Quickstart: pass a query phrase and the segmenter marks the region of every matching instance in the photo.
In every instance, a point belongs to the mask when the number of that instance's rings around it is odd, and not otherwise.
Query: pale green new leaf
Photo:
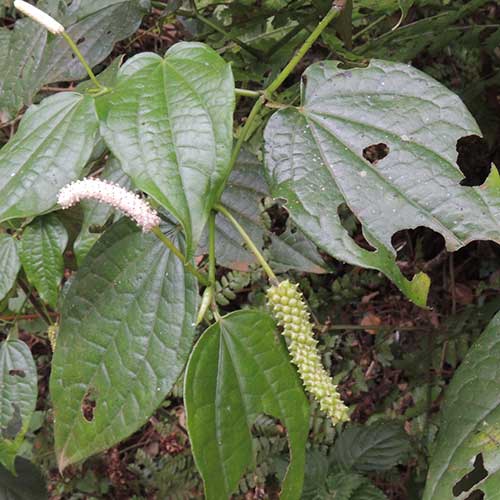
[[[230,66],[214,51],[205,45],[197,43],[179,43],[169,49],[164,58],[156,57],[156,63],[151,65],[152,56],[136,70],[122,76],[115,90],[109,97],[109,113],[101,131],[108,145],[136,186],[148,194],[168,210],[181,222],[187,235],[188,253],[193,254],[211,209],[218,200],[229,172],[228,168],[232,145],[232,116],[234,105],[234,83]],[[140,61],[145,61],[145,55],[140,55]]]
[[[449,251],[455,250],[476,239],[500,241],[500,177],[494,166],[484,186],[470,187],[460,185],[463,175],[456,164],[457,155],[456,144],[459,138],[480,132],[473,118],[458,97],[430,77],[406,64],[372,60],[368,68],[340,69],[337,62],[324,62],[312,65],[304,74],[301,107],[281,110],[272,117],[265,130],[266,164],[272,195],[286,200],[291,217],[303,232],[321,248],[336,258],[356,265],[381,270],[412,300],[419,305],[425,305],[429,281],[424,274],[417,275],[411,283],[404,278],[395,262],[395,251],[391,244],[391,235],[400,230],[425,226],[443,235]],[[364,236],[376,250],[368,251],[358,246],[349,236],[341,223],[337,208],[345,202],[362,223]],[[374,164],[364,158],[363,151],[371,145],[386,145],[389,153]]]
[[[0,278],[0,299],[1,301],[11,289],[15,282],[21,264],[18,256],[17,243],[13,237],[4,233],[0,233],[0,267],[1,271]]]
[[[483,463],[488,475],[472,489],[478,488],[485,493],[484,500],[497,500],[500,486],[500,403],[498,387],[500,376],[500,313],[497,313],[486,329],[469,351],[459,367],[445,393],[445,399],[441,409],[440,427],[435,448],[430,464],[424,496],[424,500],[441,500],[447,498],[454,498],[453,487],[467,474],[471,472],[477,455],[482,453]],[[462,500],[470,496],[471,490],[457,497]]]
[[[61,282],[64,272],[64,266],[63,253],[68,242],[68,235],[64,226],[54,214],[50,214],[35,219],[23,232],[20,247],[20,256],[23,267],[29,282],[35,287],[42,299],[52,307],[56,307]]]
[[[33,106],[27,111],[20,124],[17,132],[7,145],[0,150],[0,221],[22,217],[34,216],[47,211],[55,206],[58,191],[66,184],[78,178],[91,154],[98,128],[98,122],[93,99],[73,92],[57,94],[46,99],[39,105]]]
[[[229,497],[235,490],[244,472],[255,464],[255,451],[252,443],[251,428],[257,416],[262,413],[279,418],[287,430],[290,447],[291,462],[282,487],[281,499],[299,499],[302,491],[305,461],[305,447],[309,426],[309,406],[297,375],[290,363],[286,348],[277,335],[275,322],[265,312],[246,310],[229,314],[207,329],[195,347],[189,361],[185,382],[185,401],[188,429],[196,464],[204,480],[207,500],[217,500]]]
[[[14,462],[17,451],[21,445],[32,415],[35,409],[37,394],[37,373],[35,364],[30,350],[24,342],[16,339],[7,339],[0,344],[0,463],[12,472],[14,471]]]
[[[60,469],[110,447],[130,435],[147,420],[169,391],[182,370],[192,346],[197,300],[197,286],[195,278],[187,272],[183,264],[153,234],[143,234],[138,227],[127,219],[122,219],[108,230],[92,248],[75,277],[65,298],[61,312],[61,324],[52,365],[50,389],[55,415],[55,448]],[[174,234],[174,243],[184,251],[182,239],[176,238],[172,225],[166,225],[162,228]]]

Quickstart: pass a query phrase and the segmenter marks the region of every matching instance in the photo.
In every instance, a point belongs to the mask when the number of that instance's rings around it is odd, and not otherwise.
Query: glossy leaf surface
[[[403,64],[372,60],[368,67],[345,70],[339,68],[335,62],[325,62],[312,65],[304,75],[301,106],[280,111],[271,118],[265,130],[266,165],[273,197],[285,199],[291,216],[298,226],[320,247],[339,260],[382,271],[415,303],[424,306],[429,285],[427,276],[419,275],[410,283],[404,278],[395,263],[395,252],[391,245],[391,236],[398,230],[426,226],[443,235],[449,250],[455,250],[476,239],[500,240],[499,214],[500,210],[500,178],[494,166],[485,184],[479,188],[459,185],[464,176],[456,164],[456,142],[461,137],[480,133],[476,123],[459,98],[433,79],[413,68]],[[358,246],[348,235],[339,218],[338,207],[345,202],[362,223],[364,236],[377,251],[368,251]]]
[[[52,366],[50,386],[55,415],[55,446],[60,469],[111,446],[128,436],[143,424],[165,397],[183,368],[192,345],[197,297],[197,286],[194,278],[186,272],[182,264],[153,234],[143,234],[129,219],[122,219],[103,235],[90,251],[73,281],[64,301],[61,314],[61,324]],[[172,230],[172,226],[164,226],[164,230]]]
[[[454,498],[465,499],[477,488],[488,494],[484,496],[485,500],[497,499],[500,473],[499,435],[500,431],[500,401],[498,395],[498,381],[500,377],[500,313],[497,313],[486,329],[468,352],[464,360],[455,373],[452,380],[445,393],[445,399],[441,409],[440,427],[434,453],[431,459],[424,496],[424,500],[440,500],[446,498]],[[454,495],[453,488],[464,476],[473,470],[473,465],[478,454],[482,454],[483,463],[488,475],[472,489],[458,496]]]
[[[21,239],[20,250],[21,261],[29,281],[36,289],[44,301],[54,308],[56,308],[60,285],[64,272],[64,265],[63,254],[68,241],[68,235],[64,226],[55,215],[51,214],[35,219],[24,231]]]
[[[52,82],[77,80],[87,76],[85,70],[63,38],[49,36],[45,29],[30,19],[22,18],[17,21],[13,30],[0,29],[0,41],[5,57],[0,53],[0,110],[6,110],[13,114],[24,104],[31,104],[34,96],[43,85]],[[65,26],[67,33],[71,36],[90,65],[94,66],[106,58],[116,42],[129,36],[137,29],[143,17],[150,8],[150,0],[75,0],[66,8],[63,3],[57,0],[43,0],[36,5],[51,14]]]
[[[127,67],[115,91],[109,96],[109,113],[102,129],[106,142],[136,186],[148,194],[173,214],[182,224],[186,232],[189,253],[194,252],[213,204],[217,201],[229,172],[228,167],[232,144],[232,116],[234,105],[234,84],[230,66],[214,51],[205,45],[197,43],[178,43],[167,51],[165,58],[151,55],[148,61],[145,55],[138,56],[142,66],[130,75],[131,61]],[[156,63],[150,64],[155,57]]]
[[[263,312],[247,310],[229,314],[207,329],[195,347],[189,361],[185,382],[185,401],[189,433],[196,464],[204,480],[207,500],[227,498],[234,492],[243,473],[254,464],[254,452],[252,448],[251,427],[258,415],[264,413],[278,418],[287,429],[291,452],[291,462],[282,489],[282,499],[300,499],[304,475],[305,449],[309,426],[309,410],[308,403],[297,375],[290,363],[286,348],[277,336],[276,327],[272,318]]]
[[[41,104],[30,108],[24,116],[14,137],[0,151],[0,221],[20,217],[34,216],[47,211],[55,206],[57,194],[60,188],[79,177],[92,151],[98,127],[97,118],[93,99],[73,92],[68,92],[55,95],[43,100]]]
[[[7,339],[0,344],[0,461],[8,470],[13,471],[15,456],[23,440],[36,404],[37,394],[37,373],[35,364],[30,350],[24,342],[16,339]]]
[[[0,267],[1,271],[0,278],[0,299],[1,301],[10,290],[14,284],[21,264],[18,256],[17,241],[11,236],[4,233],[0,233]]]

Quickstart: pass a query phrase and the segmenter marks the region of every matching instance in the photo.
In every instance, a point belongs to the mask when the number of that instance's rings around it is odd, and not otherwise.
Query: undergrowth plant
[[[398,267],[391,237],[397,230],[426,226],[441,234],[451,252],[475,240],[500,241],[500,176],[494,165],[482,185],[469,185],[456,163],[458,139],[482,135],[474,119],[460,99],[433,78],[406,64],[374,58],[367,63],[325,60],[310,65],[301,76],[300,103],[278,92],[331,22],[345,15],[346,1],[327,5],[323,16],[290,59],[259,90],[235,87],[231,64],[203,42],[183,42],[173,45],[164,56],[149,52],[113,62],[97,77],[91,69],[100,57],[86,47],[76,4],[66,8],[49,1],[38,3],[57,19],[67,19],[69,29],[26,2],[16,0],[14,7],[40,24],[23,19],[10,38],[31,29],[42,42],[46,57],[25,93],[12,101],[12,110],[30,99],[45,82],[82,78],[82,66],[91,78],[71,90],[51,95],[28,107],[14,135],[0,151],[0,299],[9,301],[18,285],[45,323],[54,352],[50,380],[56,455],[60,471],[124,440],[149,419],[185,369],[184,400],[191,449],[208,499],[226,499],[240,487],[243,476],[255,465],[256,440],[251,429],[263,414],[280,420],[288,439],[289,463],[280,487],[282,498],[302,498],[311,397],[338,430],[350,416],[318,351],[311,316],[299,287],[279,275],[291,267],[308,272],[326,272],[329,265],[317,250],[340,261],[382,272],[412,302],[425,309],[431,279],[423,272],[407,280]],[[479,446],[492,484],[486,478],[482,487],[492,489],[499,451],[487,437],[499,432],[498,404],[485,387],[475,394],[485,411],[471,411],[466,423],[453,411],[463,396],[457,382],[450,390],[435,459],[431,464],[425,500],[447,498],[456,480],[465,474]],[[16,317],[0,350],[0,462],[12,472],[37,401],[37,376],[30,349],[19,337]],[[268,308],[245,308],[223,315],[218,308],[251,283],[238,273],[218,281],[215,266],[229,262],[236,252],[241,261],[260,266],[268,280]],[[323,495],[344,491],[345,497],[381,498],[382,493],[362,477],[355,446],[367,437],[351,426],[349,445],[325,483]],[[483,376],[479,364],[498,349],[498,314],[456,377]],[[284,234],[264,234],[255,225],[265,197],[280,201],[290,217]],[[360,222],[367,245],[359,245],[344,227],[341,212],[348,208]],[[250,112],[234,135],[234,104],[254,100]],[[61,288],[67,242],[71,243],[77,269]],[[63,59],[72,50],[71,71],[63,76],[51,59],[58,49]],[[169,475],[191,463],[187,455],[168,462]],[[262,144],[256,144],[255,129],[264,126]],[[189,470],[186,481],[197,483],[197,476]]]

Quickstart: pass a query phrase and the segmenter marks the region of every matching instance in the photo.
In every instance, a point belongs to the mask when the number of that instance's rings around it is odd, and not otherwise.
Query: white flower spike
[[[14,0],[14,7],[25,15],[29,17],[44,27],[50,32],[56,35],[60,35],[66,30],[63,26],[53,18],[43,11],[25,1],[21,0]]]
[[[58,197],[58,202],[61,207],[65,209],[70,207],[83,200],[90,199],[109,204],[118,209],[131,218],[141,227],[144,232],[150,231],[160,223],[160,219],[156,211],[152,209],[148,203],[142,199],[136,194],[121,187],[115,184],[94,178],[87,178],[85,179],[76,181],[63,187],[59,192]]]

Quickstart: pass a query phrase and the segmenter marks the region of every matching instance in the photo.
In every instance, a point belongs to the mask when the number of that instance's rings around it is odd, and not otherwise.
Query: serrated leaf
[[[18,255],[16,240],[8,234],[0,233],[0,268],[2,271],[0,275],[0,300],[2,300],[11,289],[15,282],[21,264]]]
[[[24,104],[31,104],[33,97],[44,84],[59,81],[71,81],[80,79],[86,76],[86,71],[62,37],[49,37],[45,29],[30,19],[21,19],[16,22],[10,38],[5,35],[7,29],[1,30],[0,40],[9,38],[9,46],[3,50],[7,55],[3,67],[0,60],[0,109],[14,113]],[[74,1],[66,8],[63,3],[56,0],[48,0],[37,3],[39,7],[56,17],[66,28],[67,33],[71,36],[92,68],[107,57],[111,52],[115,42],[130,36],[138,27],[142,18],[150,8],[150,0],[108,0]]]
[[[83,211],[83,218],[81,230],[73,245],[77,263],[80,265],[90,249],[99,238],[104,230],[104,224],[112,217],[117,218],[117,214],[113,207],[99,202],[88,200],[84,200],[79,204]],[[112,157],[107,161],[102,174],[100,178],[129,189],[131,185],[130,179],[123,171],[119,162],[116,158]]]
[[[16,339],[8,339],[0,344],[0,462],[8,469],[13,472],[15,456],[22,443],[35,407],[37,398],[37,373],[35,364],[30,350],[24,342]]]
[[[90,251],[72,283],[64,301],[61,313],[61,324],[52,365],[50,389],[55,415],[55,448],[60,469],[109,447],[124,439],[142,425],[166,396],[183,368],[192,345],[196,313],[197,287],[195,278],[186,272],[184,265],[152,234],[143,234],[135,224],[123,218],[103,235]],[[174,237],[174,243],[183,250],[182,240]],[[173,232],[172,226],[168,225],[163,228]]]
[[[21,217],[33,216],[50,210],[56,203],[56,196],[61,187],[79,177],[92,151],[98,128],[98,123],[93,99],[73,92],[58,94],[43,100],[41,104],[30,108],[22,119],[17,132],[7,145],[0,150],[0,221]]]
[[[15,475],[0,465],[0,497],[3,500],[46,500],[48,497],[47,488],[42,474],[39,468],[25,458],[18,457],[15,462]]]
[[[187,235],[188,255],[194,252],[211,209],[218,200],[229,172],[228,168],[232,145],[232,116],[234,105],[234,83],[230,66],[214,51],[203,44],[182,42],[175,45],[168,50],[164,58],[157,57],[157,64],[147,64],[131,75],[120,80],[115,90],[109,97],[109,113],[101,131],[108,145],[136,186],[148,194],[169,211],[181,222]]]
[[[482,187],[461,186],[462,174],[456,164],[458,138],[480,132],[473,118],[458,97],[430,77],[407,65],[373,59],[367,68],[340,69],[337,62],[324,62],[312,65],[304,75],[301,107],[281,110],[272,117],[265,130],[266,164],[273,197],[287,199],[287,208],[296,224],[321,248],[336,258],[356,265],[381,270],[412,300],[419,305],[425,305],[429,282],[425,275],[419,273],[411,283],[403,277],[395,262],[395,251],[391,244],[392,234],[401,230],[425,225],[444,236],[448,250],[455,250],[476,239],[500,241],[500,227],[498,221],[500,210],[500,177],[495,167]],[[365,238],[377,250],[372,252],[361,248],[350,238],[342,226],[337,210],[344,201],[361,222]],[[364,157],[364,149],[375,145],[388,148],[388,155],[373,164]]]
[[[434,453],[431,459],[423,500],[438,500],[455,497],[453,487],[467,474],[472,471],[476,455],[482,454],[484,467],[489,475],[473,488],[480,488],[484,493],[489,492],[483,499],[490,500],[496,498],[499,490],[493,487],[499,483],[500,461],[500,401],[498,397],[498,382],[500,375],[500,313],[497,313],[486,329],[469,351],[454,376],[445,393],[445,398],[441,411],[441,422]],[[470,491],[458,496],[461,500],[470,495]]]
[[[309,407],[299,380],[291,364],[285,347],[277,336],[276,327],[271,317],[260,311],[245,310],[229,314],[207,329],[195,347],[188,363],[185,382],[185,402],[188,429],[196,464],[204,480],[207,500],[227,498],[234,492],[243,473],[255,463],[255,451],[252,444],[251,427],[258,415],[264,413],[278,418],[287,429],[291,453],[291,462],[282,487],[282,499],[300,498],[304,476],[305,446],[308,434]]]
[[[20,243],[20,258],[29,282],[36,288],[41,298],[52,307],[56,307],[61,282],[64,272],[64,265],[63,254],[68,241],[68,235],[64,226],[54,214],[50,214],[35,219],[24,231]]]
[[[370,425],[350,425],[342,432],[335,443],[331,457],[334,464],[339,466],[346,471],[352,470],[364,472],[388,470],[407,459],[411,448],[408,437],[400,424],[392,421],[378,421]]]
[[[388,500],[382,491],[375,487],[368,478],[362,476],[354,473],[337,472],[330,475],[327,480],[327,488],[328,492],[324,495],[320,494],[315,498],[318,500],[322,499],[349,500]]]

